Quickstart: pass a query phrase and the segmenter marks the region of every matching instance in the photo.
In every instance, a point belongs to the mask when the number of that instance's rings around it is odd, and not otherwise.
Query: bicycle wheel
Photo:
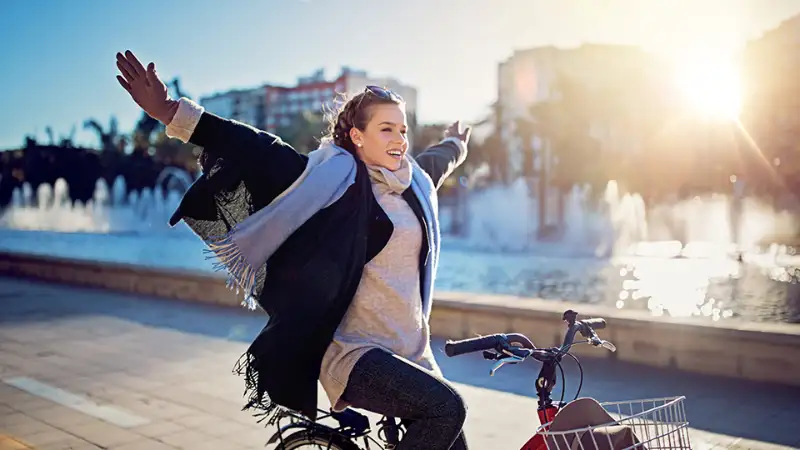
[[[358,446],[351,441],[337,434],[330,433],[320,430],[303,430],[294,433],[283,439],[283,443],[278,445],[275,450],[313,449],[338,450],[360,450]]]

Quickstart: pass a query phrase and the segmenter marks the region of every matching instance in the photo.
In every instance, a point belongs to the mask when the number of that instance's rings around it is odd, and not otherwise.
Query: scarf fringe
[[[255,283],[257,271],[254,267],[247,263],[238,246],[233,239],[233,233],[235,229],[220,237],[213,237],[204,241],[209,248],[203,250],[206,260],[215,259],[219,260],[212,265],[214,271],[228,271],[228,277],[226,283],[227,288],[235,291],[237,295],[243,294],[242,306],[250,310],[256,310],[256,302],[254,296]]]
[[[266,427],[274,425],[287,410],[271,400],[266,392],[259,390],[258,385],[258,379],[259,375],[256,366],[256,358],[252,353],[248,352],[240,357],[235,364],[233,370],[234,375],[244,376],[245,385],[244,396],[248,399],[241,411],[254,410],[253,417],[257,418],[257,423],[265,422]]]

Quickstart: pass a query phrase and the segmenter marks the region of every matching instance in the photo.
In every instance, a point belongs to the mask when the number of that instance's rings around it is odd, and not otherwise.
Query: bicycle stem
[[[539,407],[540,409],[552,406],[552,401],[550,395],[556,383],[556,366],[555,361],[547,361],[543,363],[536,381],[536,387],[537,395],[539,398]]]

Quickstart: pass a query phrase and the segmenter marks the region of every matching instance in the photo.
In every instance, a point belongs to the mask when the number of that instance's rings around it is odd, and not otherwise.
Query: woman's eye
[[[381,130],[384,132],[390,132],[392,131],[391,128],[385,128]]]

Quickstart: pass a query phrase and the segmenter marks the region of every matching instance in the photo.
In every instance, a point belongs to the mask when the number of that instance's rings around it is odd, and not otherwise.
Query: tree
[[[132,139],[134,151],[142,152],[146,152],[150,147],[153,139],[153,135],[159,128],[163,129],[163,125],[157,120],[149,116],[147,113],[143,112],[133,131]]]
[[[116,117],[112,116],[109,123],[108,131],[105,131],[102,125],[95,119],[87,119],[84,123],[84,129],[92,129],[97,133],[99,142],[101,147],[101,150],[105,152],[117,152],[122,150],[120,143],[120,137],[118,130],[118,123]]]
[[[499,100],[490,104],[490,111],[480,120],[475,123],[474,126],[491,125],[493,129],[480,145],[480,157],[476,159],[476,165],[485,162],[489,167],[490,179],[495,182],[507,184],[511,181],[509,154],[508,146],[504,143],[502,138],[503,112],[503,107]],[[472,154],[473,146],[471,146],[470,155]]]
[[[565,73],[557,73],[552,86],[552,93],[549,99],[530,105],[528,117],[518,119],[516,123],[517,136],[522,141],[523,165],[523,176],[530,178],[537,177],[537,195],[539,199],[539,236],[549,233],[546,227],[546,200],[550,186],[555,187],[558,193],[557,222],[562,230],[565,224],[565,202],[574,185],[588,183],[597,186],[602,179],[607,179],[603,169],[601,144],[591,135],[591,126],[596,117],[601,116],[597,105],[603,103],[603,98]],[[538,149],[532,147],[535,139],[541,144]]]
[[[324,134],[328,125],[321,113],[306,111],[293,115],[287,125],[278,127],[277,133],[280,137],[295,148],[299,153],[306,154],[318,148],[320,141]]]
[[[436,144],[443,138],[447,125],[443,124],[425,124],[423,125],[419,125],[413,130],[414,140],[413,147],[411,151],[415,156],[423,151],[430,146]]]
[[[509,153],[507,145],[504,144],[500,130],[496,128],[486,137],[481,146],[481,159],[487,163],[489,168],[490,179],[495,182],[499,182],[507,185],[510,181]]]

